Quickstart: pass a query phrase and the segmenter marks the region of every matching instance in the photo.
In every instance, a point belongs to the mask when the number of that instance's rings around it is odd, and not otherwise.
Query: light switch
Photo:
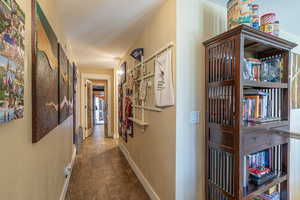
[[[200,122],[200,111],[192,111],[190,115],[190,122],[193,124],[199,124]]]

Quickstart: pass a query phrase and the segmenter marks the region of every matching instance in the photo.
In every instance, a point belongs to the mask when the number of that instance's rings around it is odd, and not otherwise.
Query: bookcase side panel
[[[236,100],[236,75],[238,58],[236,57],[237,37],[235,36],[213,44],[206,48],[206,77],[207,95],[206,100],[207,126],[206,130],[207,144],[207,197],[209,200],[230,199],[236,199],[236,177],[239,177],[235,170],[236,168],[237,170],[236,163],[239,159],[234,155],[237,154],[235,151],[235,137],[239,134],[235,130],[236,120],[235,122],[235,117],[237,105]]]

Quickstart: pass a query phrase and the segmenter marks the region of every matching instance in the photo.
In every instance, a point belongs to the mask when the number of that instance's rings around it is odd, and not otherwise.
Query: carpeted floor
[[[104,138],[103,130],[103,126],[96,126],[93,135],[83,142],[82,151],[78,156],[77,155],[67,194],[66,200],[150,200],[143,187],[138,180],[128,163],[126,159],[118,148],[117,140],[109,139]]]

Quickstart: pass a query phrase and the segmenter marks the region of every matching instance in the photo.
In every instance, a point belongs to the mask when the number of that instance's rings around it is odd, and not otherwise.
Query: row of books
[[[270,155],[270,149],[267,149],[269,150],[265,150],[254,154],[249,155],[248,157],[249,163],[249,167],[252,168],[259,166],[267,167],[271,168],[270,157],[271,153]]]
[[[268,149],[248,155],[244,157],[244,167],[245,165],[244,172],[244,180],[243,184],[246,189],[250,183],[257,185],[261,185],[270,180],[274,178],[279,176],[282,172],[282,163],[283,159],[282,154],[282,147],[283,146],[279,145]]]
[[[270,91],[264,90],[249,89],[245,89],[244,92],[244,97],[242,103],[242,116],[244,121],[259,123],[261,123],[280,120],[281,114],[281,93],[280,89],[271,89]]]
[[[280,54],[275,56],[263,59],[259,60],[261,59],[250,58],[244,59],[243,70],[243,76],[244,80],[262,81],[267,82],[279,82],[282,80],[283,76],[283,59]]]

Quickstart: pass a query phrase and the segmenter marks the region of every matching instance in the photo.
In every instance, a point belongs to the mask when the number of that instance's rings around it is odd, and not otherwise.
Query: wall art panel
[[[60,44],[59,46],[59,91],[59,101],[60,105],[59,118],[59,122],[61,123],[67,119],[69,115],[69,96],[68,92],[69,88],[69,75],[68,70],[69,66],[69,62],[65,53],[65,52],[61,46]]]
[[[69,64],[68,72],[69,76],[68,89],[69,95],[68,93],[69,101],[68,99],[69,105],[69,116],[73,114],[73,95],[74,87],[73,89],[74,75],[74,70],[73,65],[70,61]]]
[[[34,143],[39,141],[58,125],[58,67],[58,43],[57,38],[42,9],[37,2],[33,6],[33,11],[35,11],[33,15],[33,30],[35,34],[33,36],[33,52],[32,81],[32,117],[33,137],[32,139]]]
[[[25,15],[15,0],[0,0],[0,123],[2,123],[17,119],[23,118],[24,108],[24,62],[25,48],[24,44],[25,38]]]

